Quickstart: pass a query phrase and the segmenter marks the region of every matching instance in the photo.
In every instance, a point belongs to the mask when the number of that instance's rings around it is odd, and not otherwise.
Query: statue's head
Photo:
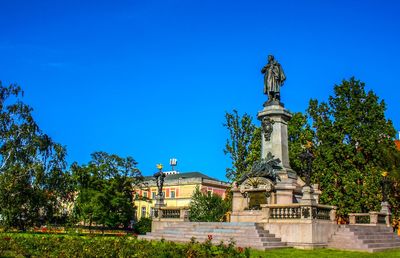
[[[274,60],[274,56],[272,55],[268,55],[268,61],[270,62]]]

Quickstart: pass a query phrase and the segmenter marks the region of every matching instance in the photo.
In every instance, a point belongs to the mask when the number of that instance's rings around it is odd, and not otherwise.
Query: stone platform
[[[194,237],[196,241],[203,242],[212,237],[211,243],[218,244],[221,242],[227,244],[233,241],[235,245],[243,248],[247,247],[260,250],[264,250],[274,248],[281,248],[286,247],[286,243],[282,243],[281,239],[270,233],[261,226],[256,223],[244,222],[231,223],[225,222],[169,222],[155,231],[139,237],[139,238],[149,240],[159,240],[164,239],[168,241],[181,242],[190,242],[193,237]]]

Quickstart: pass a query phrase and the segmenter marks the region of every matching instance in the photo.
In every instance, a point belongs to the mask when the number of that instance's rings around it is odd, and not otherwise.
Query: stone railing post
[[[391,214],[389,213],[390,214],[386,214],[385,218],[386,226],[390,227],[391,225]]]
[[[349,215],[349,224],[356,224],[356,215],[351,213]]]
[[[261,205],[261,209],[264,217],[263,216],[263,221],[264,219],[267,223],[269,221],[270,215],[270,208],[266,205]]]
[[[182,209],[180,209],[180,219],[183,221],[188,221],[188,211],[189,213],[188,209],[184,208]]]
[[[378,212],[369,212],[370,220],[370,224],[374,224],[374,225],[378,224]]]
[[[329,213],[330,219],[331,222],[336,223],[336,214],[337,210],[336,212],[336,207],[332,207],[332,208]]]

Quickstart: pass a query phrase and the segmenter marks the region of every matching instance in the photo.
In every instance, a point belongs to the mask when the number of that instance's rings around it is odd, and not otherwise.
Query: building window
[[[175,198],[175,192],[173,189],[170,193],[170,197],[173,198]]]
[[[150,217],[153,218],[154,216],[154,208],[152,207],[150,207]]]
[[[152,199],[156,199],[156,192],[152,192]]]
[[[148,197],[148,194],[146,190],[144,193],[143,191],[143,197],[146,198]]]
[[[142,210],[141,217],[146,217],[146,207],[144,206],[143,205]]]
[[[166,196],[166,192],[164,190],[163,193],[162,192],[164,199]]]

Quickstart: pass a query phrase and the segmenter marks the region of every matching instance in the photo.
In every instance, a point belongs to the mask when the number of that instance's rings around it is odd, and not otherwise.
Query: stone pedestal
[[[257,117],[261,121],[262,125],[262,158],[266,158],[268,153],[272,153],[275,157],[280,159],[282,163],[283,168],[291,172],[289,161],[288,146],[288,141],[287,124],[292,116],[284,107],[278,104],[274,104],[272,105],[266,105],[263,110],[259,112]]]
[[[317,203],[313,195],[313,189],[309,186],[305,185],[302,190],[303,195],[301,201],[302,204],[312,205],[316,205]]]
[[[390,214],[390,207],[388,203],[389,202],[381,202],[381,209],[380,211],[381,213]]]
[[[381,209],[380,213],[382,213],[386,214],[385,221],[385,222],[387,226],[391,226],[391,216],[390,205],[385,201],[386,202],[381,202]]]
[[[164,198],[160,196],[157,195],[156,198],[156,202],[154,207],[155,207],[156,214],[155,215],[155,219],[161,219],[162,217],[162,212],[161,208],[165,207],[167,205],[164,202]]]
[[[289,161],[288,142],[288,137],[287,126],[288,122],[292,116],[289,111],[284,108],[280,103],[274,102],[270,103],[266,103],[263,110],[258,112],[258,118],[261,122],[262,134],[261,154],[263,159],[267,158],[268,153],[270,153],[276,158],[280,158],[282,169],[277,173],[280,179],[277,182],[275,186],[276,194],[276,204],[290,204],[296,202],[295,194],[301,195],[301,187],[298,185],[296,172],[291,169]]]
[[[313,184],[312,189],[313,192],[312,195],[318,205],[320,197],[320,196],[322,193],[323,192],[319,190],[319,184]]]
[[[282,182],[278,182],[275,187],[276,193],[276,204],[292,204],[294,201],[294,191],[296,188],[296,186],[291,182],[289,182],[286,180]]]

